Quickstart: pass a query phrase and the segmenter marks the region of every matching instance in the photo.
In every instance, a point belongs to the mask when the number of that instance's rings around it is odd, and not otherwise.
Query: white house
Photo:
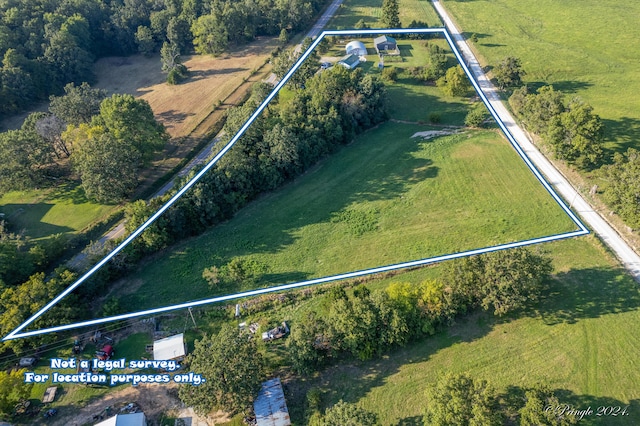
[[[346,54],[348,55],[365,56],[367,55],[367,50],[364,44],[360,41],[355,40],[350,42],[346,45]]]
[[[360,61],[359,57],[355,54],[351,54],[344,57],[338,61],[338,65],[339,64],[346,68],[350,70],[353,69],[359,65]]]

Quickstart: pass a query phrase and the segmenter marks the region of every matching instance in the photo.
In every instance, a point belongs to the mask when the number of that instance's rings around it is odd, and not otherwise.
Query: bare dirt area
[[[182,57],[190,73],[189,77],[180,85],[169,85],[165,82],[166,74],[162,73],[159,54],[149,57],[138,55],[126,57],[107,57],[96,61],[95,70],[98,82],[95,87],[103,88],[110,93],[127,93],[148,101],[157,117],[165,126],[172,137],[188,136],[194,128],[208,116],[219,101],[223,101],[255,71],[263,65],[271,52],[277,45],[277,39],[264,37],[239,50],[225,56],[217,57],[198,55]]]

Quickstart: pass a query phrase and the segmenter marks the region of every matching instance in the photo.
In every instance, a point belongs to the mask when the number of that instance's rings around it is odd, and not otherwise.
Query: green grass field
[[[449,371],[464,373],[493,382],[499,392],[513,396],[537,382],[543,382],[555,389],[560,401],[578,408],[630,405],[628,417],[588,417],[578,423],[589,425],[634,425],[640,423],[640,389],[638,385],[638,359],[636,355],[640,337],[637,328],[628,326],[640,320],[640,293],[636,284],[621,270],[596,239],[591,237],[553,243],[545,246],[553,256],[556,277],[547,296],[540,302],[526,311],[504,319],[498,319],[486,314],[477,314],[461,320],[453,327],[405,348],[394,351],[379,359],[366,362],[351,362],[327,368],[314,377],[297,380],[290,384],[291,398],[288,402],[294,422],[302,423],[304,396],[310,387],[319,387],[323,393],[323,406],[330,406],[340,399],[361,404],[379,415],[383,425],[422,425],[421,417],[425,402],[424,390],[434,384],[438,376]],[[438,273],[436,268],[428,268],[386,280],[415,282]]]
[[[266,286],[516,241],[574,230],[575,226],[526,168],[506,140],[491,130],[473,131],[427,140],[412,137],[415,133],[443,129],[411,124],[388,122],[365,134],[293,183],[252,203],[229,221],[213,228],[205,234],[180,244],[142,264],[137,272],[128,277],[126,286],[133,290],[122,296],[121,305],[132,310],[197,299],[247,288],[225,287],[211,291],[202,277],[203,269],[215,265],[220,267],[237,256],[264,266],[264,271],[253,286]]]
[[[579,96],[591,104],[604,121],[609,148],[623,150],[630,146],[638,147],[640,136],[640,112],[636,96],[640,89],[640,70],[637,65],[640,48],[640,27],[636,24],[640,13],[640,3],[617,0],[602,2],[594,0],[567,0],[560,2],[551,0],[529,1],[506,0],[486,1],[456,1],[444,0],[443,4],[453,17],[459,27],[466,35],[477,34],[479,39],[475,46],[487,64],[494,65],[507,56],[520,57],[527,75],[523,80],[532,87],[549,84],[566,93],[568,97]]]
[[[82,230],[94,222],[104,219],[116,210],[118,206],[98,204],[87,200],[81,187],[77,184],[70,183],[54,189],[17,192],[10,192],[0,198],[0,212],[5,214],[14,232],[25,231],[25,235],[36,240],[60,233],[65,234],[74,233]]]
[[[362,19],[366,23],[372,28],[381,28],[380,20],[382,0],[346,0],[325,28],[329,29],[342,29],[353,28],[358,21]],[[442,26],[441,21],[436,12],[426,0],[399,0],[399,15],[402,26],[407,27],[413,20],[425,22],[431,27],[438,27]]]

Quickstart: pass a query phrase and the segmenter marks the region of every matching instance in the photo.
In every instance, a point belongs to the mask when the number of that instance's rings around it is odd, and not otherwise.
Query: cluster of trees
[[[91,88],[86,82],[78,87],[71,83],[65,87],[65,96],[52,96],[49,111],[29,114],[21,129],[0,133],[0,193],[11,190],[21,190],[50,185],[61,177],[68,176],[71,171],[61,166],[61,159],[70,158],[73,169],[80,177],[86,194],[89,198],[105,203],[119,202],[129,195],[136,186],[139,168],[148,162],[153,154],[164,146],[168,136],[163,126],[156,121],[149,104],[130,95],[113,95],[107,98],[105,91]]]
[[[377,415],[363,408],[356,404],[345,402],[341,400],[326,410],[323,415],[316,411],[309,419],[308,426],[333,426],[337,425],[346,426],[374,426],[379,424]]]
[[[21,369],[22,370],[0,371],[0,418],[7,418],[12,414],[16,405],[29,397],[33,384],[28,384],[24,383],[24,374],[27,370]]]
[[[369,359],[392,347],[402,346],[413,339],[434,333],[439,326],[449,324],[455,317],[480,307],[497,315],[502,315],[521,308],[537,299],[551,271],[551,259],[523,248],[496,252],[454,261],[447,264],[441,281],[427,281],[417,286],[404,283],[391,284],[385,291],[370,292],[366,287],[357,287],[350,298],[341,287],[335,287],[329,295],[330,303],[327,314],[322,318],[315,314],[310,314],[299,324],[295,324],[287,343],[288,351],[293,368],[301,374],[307,374],[314,371],[332,357],[345,354],[364,359]]]
[[[425,42],[425,46],[428,48],[425,66],[413,67],[409,69],[410,74],[415,78],[424,81],[436,82],[439,79],[445,76],[447,69],[447,57],[445,51],[441,47],[434,43]]]
[[[593,113],[593,108],[578,98],[572,99],[569,103],[565,103],[563,94],[555,90],[550,86],[543,86],[534,93],[528,93],[528,87],[524,86],[513,91],[509,99],[509,103],[512,109],[530,131],[540,136],[551,148],[555,156],[581,169],[591,169],[601,164],[604,154],[602,146],[603,142],[603,124],[599,116]]]
[[[265,375],[265,362],[257,347],[256,338],[252,338],[245,332],[240,332],[237,327],[226,325],[215,335],[206,335],[200,340],[196,340],[194,349],[187,357],[186,364],[192,372],[203,376],[207,381],[197,386],[181,386],[179,390],[179,397],[185,404],[192,407],[200,413],[206,414],[217,408],[221,409],[230,414],[245,410],[250,404],[259,391]]]
[[[364,75],[359,69],[351,72],[341,67],[335,67],[306,80],[304,89],[296,89],[287,101],[271,105],[253,123],[232,149],[188,192],[132,245],[133,254],[159,249],[169,241],[200,233],[210,226],[228,218],[257,195],[274,188],[298,175],[342,144],[349,142],[356,134],[384,120],[386,116],[386,93],[384,84],[373,75]],[[270,85],[255,85],[252,96],[243,106],[230,110],[225,126],[225,134],[231,138],[270,91]],[[166,198],[152,200],[148,205],[138,204],[127,213],[129,229],[134,229],[150,216]]]
[[[613,160],[613,164],[603,167],[603,174],[607,182],[604,194],[605,198],[616,210],[617,214],[621,216],[626,222],[630,226],[634,228],[640,228],[640,151],[630,147],[625,154],[615,153]]]
[[[535,385],[525,390],[523,398],[513,398],[507,403],[501,399],[491,384],[484,380],[475,379],[466,374],[457,374],[449,373],[442,376],[435,385],[426,391],[427,403],[423,419],[425,426],[444,426],[503,425],[507,419],[510,424],[518,424],[522,426],[569,426],[577,423],[577,418],[564,411],[554,409],[561,406],[557,398],[551,390],[545,385]]]

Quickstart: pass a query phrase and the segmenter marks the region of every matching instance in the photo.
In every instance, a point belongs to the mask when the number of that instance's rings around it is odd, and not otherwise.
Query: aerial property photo
[[[579,20],[600,24],[576,2],[537,6],[502,0],[493,3],[413,0],[259,1],[94,2],[69,5],[45,1],[0,5],[3,62],[0,149],[0,322],[2,330],[0,420],[9,424],[434,425],[558,425],[573,424],[632,425],[640,422],[640,394],[637,351],[640,266],[638,224],[637,110],[622,88],[640,85],[633,54],[616,52],[605,31],[595,43]],[[595,8],[636,40],[629,16]],[[28,42],[37,35],[47,42],[41,46]]]

